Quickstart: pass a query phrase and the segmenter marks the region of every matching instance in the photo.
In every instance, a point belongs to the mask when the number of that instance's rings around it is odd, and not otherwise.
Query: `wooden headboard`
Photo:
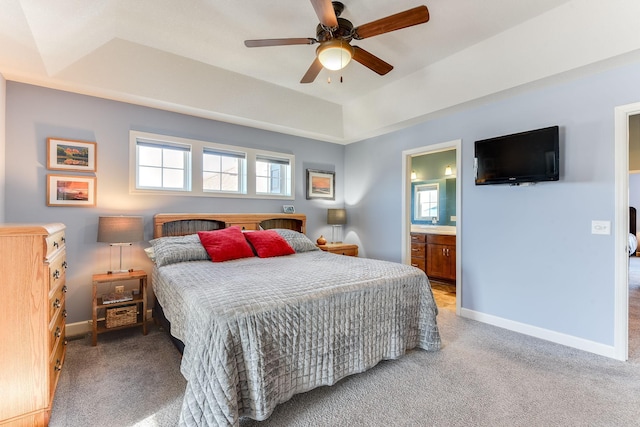
[[[296,230],[302,233],[306,233],[306,215],[302,214],[269,213],[243,214],[215,214],[205,213],[201,214],[189,213],[163,213],[154,215],[154,238],[166,236],[175,236],[193,234],[199,231],[206,231],[224,228],[232,226],[239,226],[243,229],[250,230],[281,228]]]

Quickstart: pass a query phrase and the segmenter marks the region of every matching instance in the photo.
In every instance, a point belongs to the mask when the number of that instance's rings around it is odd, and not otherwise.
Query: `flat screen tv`
[[[482,140],[475,141],[475,185],[502,184],[510,184],[515,185],[545,181],[559,181],[559,126],[554,126],[545,128]]]

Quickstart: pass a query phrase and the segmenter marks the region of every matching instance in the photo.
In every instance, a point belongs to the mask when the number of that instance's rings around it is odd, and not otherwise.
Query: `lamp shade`
[[[345,209],[328,209],[327,219],[327,223],[331,225],[341,225],[347,223],[347,217]]]
[[[99,221],[97,241],[108,243],[130,243],[144,240],[143,231],[143,216],[100,216]]]
[[[317,53],[318,59],[324,68],[335,71],[344,68],[352,59],[354,52],[353,47],[348,44],[336,39],[332,39],[321,44],[317,49]]]

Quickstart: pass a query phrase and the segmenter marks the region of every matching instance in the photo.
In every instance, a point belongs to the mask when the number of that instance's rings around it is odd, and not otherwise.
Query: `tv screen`
[[[559,126],[553,126],[545,128],[482,140],[475,141],[475,166],[476,174],[475,181],[476,185],[499,184],[508,184],[517,185],[523,183],[532,183],[544,181],[559,181]]]

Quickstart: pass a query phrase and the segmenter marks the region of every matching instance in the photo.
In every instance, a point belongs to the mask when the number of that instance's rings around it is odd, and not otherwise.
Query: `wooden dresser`
[[[456,281],[456,235],[450,235],[419,233],[411,233],[411,265],[421,269],[431,278],[447,281]]]
[[[65,283],[66,258],[65,247],[65,225],[57,223],[36,225],[0,224],[0,286],[2,293],[0,300],[0,375],[2,390],[0,401],[0,426],[47,426],[57,381],[64,362],[66,348],[65,329],[65,294],[67,289]]]

